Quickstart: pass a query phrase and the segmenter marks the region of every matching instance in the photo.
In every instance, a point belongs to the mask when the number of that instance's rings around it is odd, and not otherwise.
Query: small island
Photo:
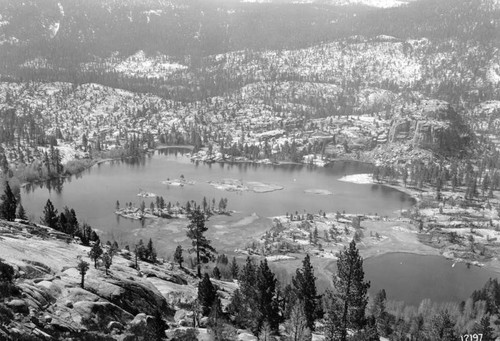
[[[119,201],[116,202],[116,207],[115,214],[122,217],[133,220],[156,219],[187,219],[192,211],[200,209],[205,213],[207,217],[214,215],[230,215],[231,212],[227,210],[228,198],[221,198],[216,207],[216,199],[214,198],[210,201],[204,197],[201,204],[196,203],[194,200],[189,201],[182,205],[178,202],[174,203],[168,202],[167,204],[163,198],[156,196],[156,202],[151,202],[148,208],[144,201],[137,207],[132,202],[126,203],[124,207],[120,207]]]
[[[163,184],[176,187],[182,187],[186,185],[194,185],[195,183],[195,181],[185,179],[184,175],[181,175],[180,178],[176,179],[171,179],[167,178],[167,180],[161,182]]]
[[[264,193],[271,192],[284,189],[284,187],[279,185],[273,184],[264,183],[255,181],[248,182],[245,184],[242,180],[232,179],[223,179],[219,181],[208,181],[208,183],[217,189],[221,190],[230,191],[244,192],[248,191],[252,191],[256,193]]]
[[[137,196],[147,198],[153,198],[157,196],[155,193],[143,191],[141,190],[137,195]]]

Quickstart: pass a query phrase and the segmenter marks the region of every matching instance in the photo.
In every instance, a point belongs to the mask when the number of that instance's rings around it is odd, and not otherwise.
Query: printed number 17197
[[[460,336],[460,341],[482,341],[483,335],[484,334],[465,334]]]

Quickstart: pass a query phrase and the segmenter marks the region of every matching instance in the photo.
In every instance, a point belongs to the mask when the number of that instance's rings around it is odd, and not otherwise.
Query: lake
[[[389,300],[404,301],[417,307],[423,299],[428,298],[435,302],[459,302],[468,298],[474,290],[481,289],[490,277],[498,277],[495,273],[473,265],[468,266],[464,263],[457,263],[440,256],[429,256],[404,253],[391,253],[364,260],[365,278],[371,281],[370,292],[374,294],[385,287]]]
[[[308,212],[316,213],[320,210],[331,212],[337,211],[375,213],[382,215],[392,215],[412,205],[414,201],[407,194],[379,185],[361,185],[338,181],[343,175],[370,172],[371,165],[354,162],[337,162],[330,166],[323,168],[299,165],[259,165],[247,163],[217,163],[213,164],[193,163],[182,149],[164,149],[142,159],[133,161],[114,161],[98,164],[80,175],[48,184],[42,184],[24,188],[22,192],[22,201],[25,208],[38,219],[42,214],[44,205],[49,198],[60,211],[64,205],[75,209],[80,221],[85,221],[98,230],[103,240],[116,240],[123,243],[135,240],[135,235],[131,240],[130,235],[149,234],[146,232],[136,233],[138,229],[146,230],[149,225],[158,226],[158,221],[135,221],[117,217],[114,213],[117,200],[123,205],[129,201],[138,207],[143,199],[147,207],[156,199],[137,197],[141,190],[163,196],[166,201],[184,203],[192,199],[200,204],[204,196],[210,201],[215,198],[217,204],[221,198],[228,198],[228,209],[236,211],[231,217],[223,216],[211,218],[211,223],[218,226],[225,223],[238,223],[245,226],[243,219],[262,222],[264,218],[295,212],[303,213]],[[285,189],[266,193],[222,191],[211,186],[208,181],[221,180],[226,178],[237,179],[245,182],[254,181],[277,184]],[[178,178],[182,175],[188,180],[196,181],[194,185],[177,187],[161,184],[164,180]],[[321,195],[304,192],[311,189],[322,189],[330,191],[333,195]],[[167,231],[174,232],[177,228],[174,220]]]
[[[75,209],[80,222],[86,222],[99,231],[102,240],[115,240],[122,246],[135,244],[140,238],[146,241],[151,237],[160,256],[170,257],[178,243],[187,248],[190,243],[185,234],[186,221],[180,220],[155,220],[135,221],[119,217],[114,213],[117,199],[123,205],[130,201],[137,207],[144,200],[147,206],[156,199],[137,197],[140,191],[152,192],[164,197],[165,201],[184,203],[191,199],[201,203],[204,196],[211,202],[214,197],[217,204],[221,198],[228,198],[228,209],[235,211],[231,216],[215,216],[210,218],[208,236],[217,250],[231,253],[271,227],[271,217],[294,212],[345,211],[349,213],[373,213],[392,216],[414,204],[414,200],[406,194],[383,185],[363,185],[337,181],[346,174],[370,173],[371,165],[354,162],[336,162],[324,168],[290,164],[286,165],[259,165],[247,163],[222,163],[208,164],[191,162],[184,149],[164,149],[139,160],[115,161],[98,164],[78,176],[54,182],[27,187],[22,190],[22,202],[27,211],[38,221],[48,198],[59,211],[66,205]],[[462,300],[469,296],[471,291],[480,287],[492,273],[483,269],[467,269],[464,264],[457,264],[453,269],[450,262],[441,257],[426,258],[422,256],[406,254],[390,254],[366,260],[366,273],[372,284],[372,292],[382,287],[387,290],[389,298],[418,304],[420,300],[427,297],[440,301]],[[283,190],[265,193],[223,191],[215,188],[207,182],[228,179],[237,179],[245,182],[256,181],[283,186]],[[178,178],[182,175],[196,184],[178,187],[161,184],[165,180]],[[333,195],[321,195],[305,192],[312,189],[328,190]]]

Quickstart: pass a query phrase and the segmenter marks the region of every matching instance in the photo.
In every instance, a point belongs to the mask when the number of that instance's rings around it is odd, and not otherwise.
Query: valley
[[[235,0],[185,1],[147,0],[133,1],[5,0],[0,6],[0,340],[89,340],[328,340],[455,340],[466,334],[500,338],[499,261],[500,240],[500,8],[497,0],[381,0],[243,1]],[[358,277],[343,282],[348,264]],[[357,309],[358,319],[340,308]]]

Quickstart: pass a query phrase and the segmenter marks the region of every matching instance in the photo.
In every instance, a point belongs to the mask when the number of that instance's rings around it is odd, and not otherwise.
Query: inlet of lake
[[[190,243],[185,234],[186,221],[178,220],[132,220],[114,215],[117,200],[123,205],[131,201],[137,207],[143,200],[147,206],[156,199],[136,196],[141,191],[151,192],[163,197],[167,202],[184,204],[192,199],[200,204],[205,196],[210,204],[214,198],[217,205],[221,198],[228,198],[228,210],[236,211],[230,216],[223,215],[210,217],[208,236],[218,250],[231,254],[235,248],[243,248],[253,236],[268,230],[272,225],[271,217],[288,213],[316,213],[320,211],[393,215],[414,204],[414,200],[406,194],[386,186],[355,184],[337,180],[345,175],[371,172],[371,165],[355,162],[335,162],[325,167],[316,167],[292,164],[280,165],[269,165],[245,163],[193,163],[183,149],[172,148],[161,150],[138,160],[112,161],[99,164],[77,176],[49,183],[26,186],[22,191],[22,203],[34,221],[38,221],[48,198],[60,212],[64,205],[75,209],[80,223],[86,222],[96,229],[103,240],[116,240],[121,246],[134,244],[140,239],[146,240],[152,238],[160,256],[171,256],[177,244],[188,247]],[[408,254],[388,254],[365,260],[366,277],[372,282],[372,291],[385,287],[390,299],[403,300],[416,305],[424,298],[431,298],[437,301],[449,301],[464,300],[476,289],[481,288],[489,276],[495,278],[496,274],[485,269],[467,268],[463,263],[451,268],[452,263],[441,257],[423,256]],[[283,186],[282,190],[264,193],[223,191],[213,187],[207,181],[218,181],[224,179],[236,179],[245,182],[261,182]],[[193,185],[178,186],[164,185],[162,181],[182,177],[189,181],[195,181]],[[320,195],[309,192],[316,189],[327,190],[332,195]]]

